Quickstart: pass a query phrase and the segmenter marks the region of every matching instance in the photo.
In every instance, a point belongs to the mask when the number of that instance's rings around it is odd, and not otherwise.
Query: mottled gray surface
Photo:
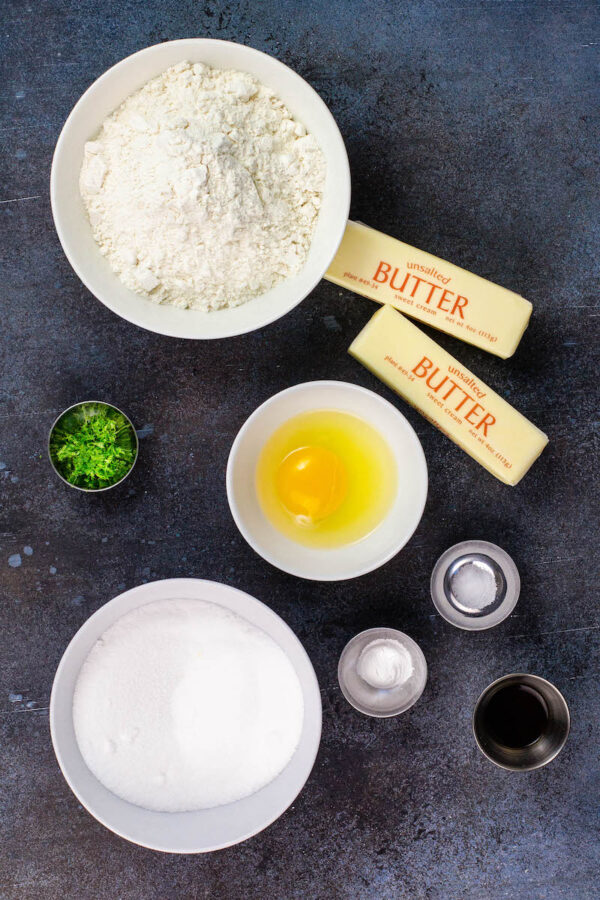
[[[598,5],[592,2],[314,0],[276,3],[42,2],[3,1],[2,10],[1,338],[0,707],[0,896],[9,900],[173,900],[181,898],[481,900],[598,897],[599,753],[597,565],[597,287]],[[423,442],[430,469],[430,495],[422,524],[406,549],[379,572],[340,586],[307,583],[278,572],[258,558],[239,536],[227,510],[223,474],[230,443],[245,417],[269,395],[297,381],[326,377],[355,381],[391,397],[390,393],[346,354],[346,348],[373,310],[371,303],[323,282],[295,312],[259,333],[224,342],[188,343],[147,333],[115,317],[87,292],[69,267],[53,229],[48,194],[50,159],[62,123],[79,95],[104,69],[142,46],[187,35],[235,39],[274,54],[305,76],[330,105],[347,142],[353,177],[353,216],[514,289],[534,302],[533,321],[514,359],[503,361],[444,337],[441,342],[550,435],[549,448],[517,489],[501,485],[398,399]],[[49,742],[47,707],[54,670],[70,637],[93,611],[122,589],[152,579],[186,575],[216,579],[245,589],[270,605],[294,628],[312,657],[322,689],[325,729],[315,772],[295,804],[273,827],[247,843],[207,857],[164,856],[128,844],[101,827],[79,806],[61,777]],[[477,753],[469,726],[473,702],[487,682],[514,669],[538,673],[557,683],[570,704],[574,725],[565,751],[548,769],[521,776],[497,770]],[[139,465],[130,480],[110,494],[89,497],[70,490],[54,477],[44,454],[48,427],[63,407],[93,395],[121,405],[144,430]],[[460,633],[436,616],[428,596],[428,576],[438,555],[452,543],[473,536],[497,542],[513,554],[523,577],[522,599],[510,620],[486,634]],[[430,664],[430,681],[418,706],[391,722],[367,720],[344,703],[336,683],[336,661],[347,639],[360,629],[380,624],[403,628],[420,643]]]

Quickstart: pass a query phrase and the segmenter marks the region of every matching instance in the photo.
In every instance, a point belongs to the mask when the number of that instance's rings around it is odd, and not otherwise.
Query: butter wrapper
[[[548,443],[546,435],[407,319],[390,306],[385,306],[372,317],[348,349],[350,353],[498,479],[509,485],[516,485],[526,473]]]
[[[327,280],[383,304],[388,304],[409,316],[503,358],[508,358],[514,353],[528,324],[532,309],[532,304],[521,296],[454,265],[360,223],[349,221],[341,245],[325,276]]]

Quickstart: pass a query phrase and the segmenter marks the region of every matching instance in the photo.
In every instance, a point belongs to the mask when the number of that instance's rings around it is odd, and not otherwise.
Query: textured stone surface
[[[338,0],[260,4],[143,0],[115,3],[4,1],[2,20],[1,334],[0,537],[0,896],[5,900],[123,900],[347,898],[582,900],[598,896],[598,750],[599,744],[597,568],[597,286],[598,8],[595,3]],[[306,77],[331,107],[347,142],[353,174],[353,216],[518,291],[535,303],[533,321],[514,359],[503,361],[444,337],[442,343],[550,435],[550,445],[522,484],[512,489],[497,482],[398,399],[423,442],[430,469],[430,496],[421,526],[404,552],[378,572],[347,584],[311,584],[280,573],[259,559],[241,539],[228,513],[224,485],[226,455],[238,427],[261,400],[292,383],[323,377],[352,380],[391,397],[388,391],[345,354],[347,346],[374,309],[370,303],[323,282],[296,311],[261,332],[221,343],[187,343],[147,333],[115,317],[89,294],[69,267],[53,230],[48,195],[50,159],[62,123],[81,92],[110,65],[145,45],[186,35],[235,39],[276,55]],[[130,845],[104,829],[79,806],[60,774],[49,742],[47,709],[54,670],[69,639],[90,614],[117,592],[146,580],[184,575],[213,578],[243,588],[272,606],[297,632],[314,662],[324,697],[324,739],[313,775],[294,806],[266,832],[242,845],[207,857],[164,856]],[[516,669],[545,675],[563,690],[574,716],[571,737],[563,754],[543,771],[515,776],[494,768],[476,751],[469,723],[474,700],[490,680]],[[96,498],[70,491],[53,476],[44,453],[49,426],[63,407],[91,395],[115,401],[144,429],[139,466],[122,488]],[[448,545],[469,536],[496,541],[514,555],[524,581],[521,600],[510,620],[486,634],[461,633],[434,615],[427,582],[435,559]],[[421,644],[430,665],[430,680],[421,702],[403,717],[381,722],[360,717],[343,701],[336,683],[336,661],[347,639],[360,629],[379,624],[402,627]]]

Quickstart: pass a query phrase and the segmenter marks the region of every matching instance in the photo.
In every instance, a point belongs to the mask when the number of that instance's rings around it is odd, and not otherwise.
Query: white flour
[[[81,668],[74,693],[73,719],[77,742],[87,766],[104,786],[124,799],[148,809],[163,811],[184,811],[221,805],[245,797],[272,781],[288,763],[299,741],[303,720],[303,692],[292,664],[274,640],[244,619],[215,604],[197,600],[154,601],[123,616],[95,644]]]
[[[207,310],[239,305],[299,271],[306,259],[318,213],[325,177],[325,159],[316,142],[271,90],[246,73],[183,62],[166,71],[132,95],[106,119],[95,140],[86,144],[79,186],[99,248],[126,286],[159,302]]]

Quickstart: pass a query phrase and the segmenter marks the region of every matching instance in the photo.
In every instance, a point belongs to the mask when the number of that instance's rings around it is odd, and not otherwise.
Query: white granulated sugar
[[[86,764],[102,784],[118,796],[140,806],[157,811],[185,811],[216,806],[246,797],[274,779],[290,760],[298,744],[303,722],[303,697],[298,677],[284,652],[270,636],[237,615],[217,605],[199,600],[171,600],[149,603],[121,617],[94,645],[80,671],[74,694],[73,719],[77,741]]]
[[[128,288],[157,302],[207,311],[241,304],[300,271],[307,257],[320,206],[326,171],[325,159],[315,140],[272,91],[246,73],[181,62],[145,84],[106,119],[96,139],[86,144],[79,185],[96,241],[113,269]]]

